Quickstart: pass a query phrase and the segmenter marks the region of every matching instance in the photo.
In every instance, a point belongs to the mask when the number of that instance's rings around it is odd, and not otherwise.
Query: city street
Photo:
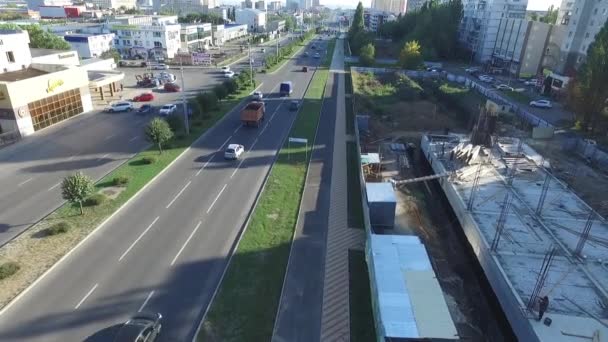
[[[300,56],[291,60],[276,73],[259,77],[267,103],[265,124],[258,128],[241,127],[238,107],[203,136],[161,176],[53,270],[18,300],[0,313],[0,341],[108,341],[119,324],[138,311],[162,312],[164,319],[160,341],[189,341],[218,284],[232,249],[272,163],[296,115],[286,107],[290,100],[302,98],[313,73],[297,71],[303,65],[317,66],[320,60]],[[243,144],[246,151],[241,160],[227,161],[223,159],[223,149],[230,143]],[[294,92],[290,98],[278,98],[278,83],[290,79],[294,85]]]

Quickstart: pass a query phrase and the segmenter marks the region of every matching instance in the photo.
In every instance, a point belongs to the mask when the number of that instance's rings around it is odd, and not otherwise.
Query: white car
[[[159,113],[162,116],[168,116],[174,113],[177,108],[178,107],[174,104],[165,104],[160,108]]]
[[[477,78],[481,81],[484,82],[489,83],[493,82],[494,79],[491,77],[487,75],[481,75]]]
[[[168,70],[169,68],[169,66],[165,64],[154,64],[156,65],[152,65],[151,68],[153,70]]]
[[[240,157],[244,152],[244,146],[239,144],[229,144],[224,153],[224,158],[227,159],[239,159]]]
[[[252,99],[257,101],[261,101],[263,98],[263,93],[259,91],[255,91],[252,95]]]
[[[235,75],[236,74],[232,71],[227,71],[229,72],[225,72],[224,75],[225,78],[233,78]]]
[[[470,68],[466,68],[465,71],[466,73],[470,73],[471,74],[479,71],[480,69],[476,67],[472,67]]]
[[[535,79],[530,79],[532,80],[528,80],[523,83],[526,85],[535,85],[537,84],[537,80]]]
[[[497,85],[496,88],[497,90],[506,91],[514,91],[514,88],[509,86],[510,85],[503,84],[499,84],[501,85]]]
[[[161,72],[159,77],[161,80],[165,80],[171,82],[175,82],[176,80],[176,76],[173,74],[166,72]]]
[[[133,104],[129,102],[116,102],[105,108],[105,111],[110,113],[119,112],[132,111],[134,108]]]
[[[548,100],[538,100],[534,101],[532,101],[528,104],[532,107],[545,108],[552,108],[552,103]]]
[[[225,73],[230,72],[230,66],[222,66],[221,69],[222,72]]]

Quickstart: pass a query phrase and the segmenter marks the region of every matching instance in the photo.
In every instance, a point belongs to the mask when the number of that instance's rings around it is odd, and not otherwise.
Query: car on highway
[[[179,92],[181,89],[179,85],[175,83],[171,82],[164,84],[164,90],[168,92]]]
[[[148,104],[144,104],[138,109],[137,113],[140,114],[145,115],[143,114],[148,114],[152,112],[153,108],[152,106]]]
[[[316,48],[317,47],[313,44],[311,47],[311,49],[315,50]]]
[[[528,104],[532,107],[543,108],[552,108],[552,104],[551,101],[547,100],[534,100],[536,101],[532,101]]]
[[[299,107],[299,101],[295,100],[293,101],[291,101],[289,106],[289,110],[292,111],[297,111]]]
[[[105,111],[110,113],[121,112],[132,111],[134,108],[132,103],[128,102],[116,102],[105,108]]]
[[[155,65],[151,65],[151,69],[154,70],[168,70],[169,68],[169,66],[165,64],[153,64]]]
[[[160,333],[162,326],[162,315],[159,313],[152,313],[142,312],[135,315],[123,324],[122,324],[114,338],[114,342],[154,342]]]
[[[506,91],[514,91],[514,88],[509,86],[509,85],[504,84],[500,84],[495,87],[497,90]]]
[[[164,105],[160,108],[159,113],[162,116],[168,116],[172,114],[176,111],[177,107],[175,104],[173,104],[169,103]]]
[[[134,102],[146,102],[154,100],[154,95],[151,93],[142,93],[142,94],[135,96],[133,99]]]
[[[303,55],[304,57],[308,57],[309,55],[309,54],[307,51],[303,53]]]
[[[266,49],[265,48],[261,48],[261,52],[264,53],[266,52]]]
[[[261,101],[263,98],[263,93],[259,91],[255,91],[252,95],[252,99],[256,101]]]
[[[226,159],[230,159],[235,160],[240,158],[240,157],[244,152],[244,146],[239,144],[229,144],[224,153],[224,158]]]
[[[308,72],[308,67],[307,66],[303,66],[302,68],[302,72]]]
[[[319,53],[315,53],[314,56],[315,59],[319,59],[320,58],[320,54]]]
[[[231,72],[230,71],[230,66],[223,66],[220,68],[223,73]]]
[[[232,71],[227,71],[229,72],[225,72],[224,75],[225,78],[233,78],[235,75],[236,74]]]

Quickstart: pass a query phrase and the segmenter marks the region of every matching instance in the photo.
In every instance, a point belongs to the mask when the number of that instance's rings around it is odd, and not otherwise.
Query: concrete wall
[[[527,33],[525,39],[525,45],[521,52],[520,61],[520,67],[519,74],[529,74],[536,75],[540,70],[544,53],[545,53],[545,47],[548,42],[549,35],[551,30],[551,25],[545,23],[530,21],[528,24]]]

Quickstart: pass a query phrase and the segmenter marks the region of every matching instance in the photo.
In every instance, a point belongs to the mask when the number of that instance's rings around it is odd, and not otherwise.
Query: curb
[[[140,196],[147,187],[151,185],[168,170],[172,167],[174,163],[181,159],[182,156],[191,149],[191,147],[197,143],[206,136],[215,130],[217,124],[225,120],[233,111],[241,106],[241,104],[248,99],[244,98],[211,127],[202,134],[187,147],[172,161],[148,182],[144,186],[94,229],[71,249],[23,290],[3,307],[0,310],[0,317],[24,296],[66,259],[76,250],[99,231],[116,215],[129,205],[132,201]],[[252,91],[255,91],[261,87],[263,83],[261,83]],[[131,158],[126,161],[127,163]]]

